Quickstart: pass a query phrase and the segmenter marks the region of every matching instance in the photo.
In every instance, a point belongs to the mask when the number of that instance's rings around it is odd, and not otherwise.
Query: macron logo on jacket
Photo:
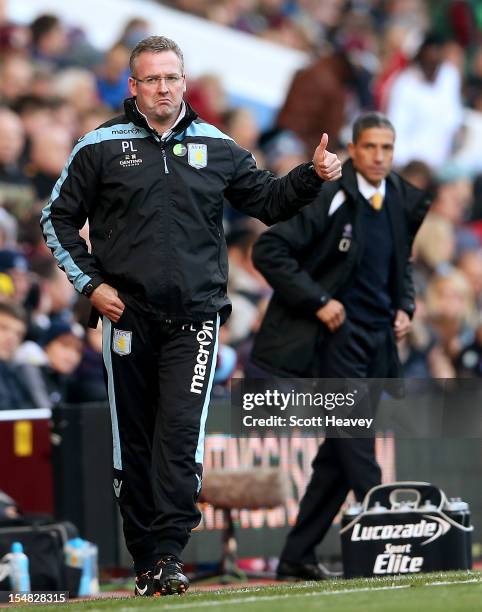
[[[203,323],[202,329],[198,331],[196,338],[199,345],[198,352],[196,358],[196,363],[194,367],[194,374],[192,378],[190,393],[200,394],[202,393],[209,357],[209,348],[213,341],[214,337],[214,321],[210,320]]]

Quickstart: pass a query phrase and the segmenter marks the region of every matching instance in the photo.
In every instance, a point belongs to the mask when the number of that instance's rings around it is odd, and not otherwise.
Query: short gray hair
[[[384,114],[377,112],[367,112],[356,119],[353,125],[352,138],[352,142],[355,144],[364,130],[372,128],[386,128],[391,130],[395,137],[395,128],[388,118]]]
[[[135,61],[139,55],[145,52],[158,53],[168,51],[172,51],[176,54],[180,61],[181,65],[182,74],[184,74],[184,57],[181,49],[175,41],[163,36],[151,36],[142,40],[136,45],[132,51],[129,62],[131,72],[134,73],[134,67]]]

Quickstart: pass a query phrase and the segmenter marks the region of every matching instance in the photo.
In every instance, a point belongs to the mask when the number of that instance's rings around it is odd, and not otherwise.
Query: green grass
[[[91,610],[114,610],[121,612],[143,611],[151,609],[171,611],[213,609],[222,612],[228,611],[267,612],[308,612],[322,610],[333,612],[426,612],[482,612],[482,581],[480,573],[464,571],[378,578],[328,581],[319,583],[310,582],[203,592],[191,591],[183,597],[173,596],[164,598],[144,599],[140,598],[100,599],[45,606],[15,606],[19,609],[34,608],[40,612],[59,609],[80,612]]]

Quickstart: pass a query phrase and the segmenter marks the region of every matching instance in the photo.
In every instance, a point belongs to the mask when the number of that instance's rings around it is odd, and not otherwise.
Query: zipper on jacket
[[[159,137],[157,133],[158,132],[153,131],[153,135],[156,141],[159,145],[161,149],[162,156],[164,164],[164,170],[165,174],[169,174],[169,170],[167,164],[167,158],[165,150],[164,143]]]
[[[165,142],[160,139],[158,134],[154,130],[153,135],[155,140],[161,148],[161,152],[164,164],[164,171],[166,175],[170,173],[167,165],[167,157],[165,149]],[[169,291],[171,280],[171,273],[170,266],[167,266],[167,279],[166,283],[167,289],[167,316],[171,315],[170,314],[170,306]],[[170,219],[169,202],[167,202],[167,225],[166,229],[167,243],[167,252],[171,251],[170,250]],[[169,325],[173,324],[171,319],[165,319],[163,323]]]
[[[167,158],[164,146],[162,145],[161,144],[162,158],[163,156],[165,174],[169,174],[169,172],[167,164]]]

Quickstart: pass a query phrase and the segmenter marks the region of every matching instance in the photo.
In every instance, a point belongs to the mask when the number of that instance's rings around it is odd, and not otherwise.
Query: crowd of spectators
[[[308,157],[324,130],[330,135],[330,145],[344,158],[353,118],[361,111],[375,108],[387,113],[397,129],[395,165],[404,177],[432,194],[433,205],[414,246],[414,260],[418,307],[410,337],[399,347],[407,376],[426,377],[482,376],[482,68],[482,7],[476,0],[325,0],[173,0],[160,3],[310,54],[307,66],[297,73],[270,130],[262,134],[249,109],[230,106],[220,77],[209,73],[188,82],[187,97],[198,113],[254,153],[259,165],[281,176]],[[39,218],[76,139],[118,113],[127,94],[129,53],[138,41],[151,33],[150,24],[140,17],[129,21],[111,49],[101,52],[89,42],[88,33],[51,15],[40,15],[28,26],[8,22],[0,7],[0,409],[52,406],[59,402],[103,401],[106,397],[102,378],[101,331],[87,328],[89,302],[77,294],[57,266],[40,233]],[[226,207],[225,226],[231,270],[228,290],[234,305],[233,315],[221,331],[221,349],[215,381],[221,386],[235,373],[241,375],[271,291],[251,262],[251,248],[265,226]]]

